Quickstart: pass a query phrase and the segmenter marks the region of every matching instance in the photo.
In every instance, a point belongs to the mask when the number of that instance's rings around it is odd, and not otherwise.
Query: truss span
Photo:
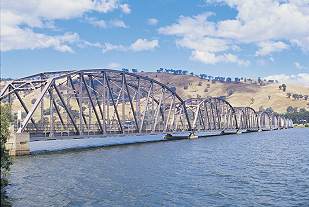
[[[78,134],[100,134],[121,133],[172,132],[176,130],[182,130],[191,131],[191,126],[188,117],[187,110],[182,99],[169,87],[155,80],[135,74],[115,70],[103,69],[92,69],[94,70],[68,71],[49,73],[42,73],[12,81],[5,86],[2,91],[0,97],[1,101],[8,101],[10,105],[15,104],[23,112],[18,119],[16,124],[18,133],[26,131],[38,134],[44,134],[54,135],[55,133]]]
[[[259,130],[258,117],[258,116],[256,112],[253,108],[249,107],[234,107],[235,109],[238,125],[238,128],[241,130],[250,130],[255,131]]]
[[[199,131],[218,130],[222,131],[237,130],[237,121],[235,111],[233,107],[226,101],[222,99],[211,97],[203,99],[189,99],[185,101],[185,105],[186,105],[189,118],[192,124],[192,129],[195,131]]]
[[[271,116],[273,116],[269,113],[265,111],[261,112],[259,112],[258,115],[258,120],[259,128],[262,130],[270,130],[272,129],[271,120]]]
[[[12,111],[15,122],[16,132],[28,132],[35,136],[58,136],[92,134],[115,134],[138,133],[155,133],[159,132],[170,133],[176,132],[215,131],[228,132],[242,130],[252,131],[285,128],[293,127],[292,121],[274,113],[262,112],[258,113],[250,107],[233,107],[228,101],[214,97],[209,97],[183,100],[173,89],[153,79],[133,73],[107,69],[92,69],[88,70],[51,72],[41,73],[11,81],[2,89],[0,96],[1,101],[9,104],[15,110]]]

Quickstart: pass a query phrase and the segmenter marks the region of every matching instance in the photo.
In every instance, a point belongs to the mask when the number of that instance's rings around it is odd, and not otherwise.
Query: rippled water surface
[[[11,184],[8,189],[8,194],[14,206],[125,206],[304,206],[309,207],[309,129],[292,129],[286,130],[206,138],[195,140],[186,140],[105,148],[75,152],[39,155],[19,158],[15,160],[12,169]]]

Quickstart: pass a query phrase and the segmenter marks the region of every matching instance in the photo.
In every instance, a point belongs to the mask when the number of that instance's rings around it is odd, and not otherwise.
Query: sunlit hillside
[[[286,91],[280,90],[278,86],[282,84],[276,83],[268,84],[264,86],[248,83],[224,83],[217,81],[214,82],[202,79],[198,77],[190,75],[178,75],[163,73],[144,72],[140,74],[157,80],[172,87],[175,87],[178,94],[185,99],[188,98],[215,96],[223,96],[234,106],[250,106],[256,110],[272,107],[273,110],[281,113],[286,112],[287,107],[290,106],[300,108],[305,108],[309,111],[309,99],[305,100],[305,97],[294,99],[292,94],[300,94],[304,96],[309,95],[309,88],[302,85],[295,85],[287,84]],[[288,96],[289,92],[291,94],[290,99]]]

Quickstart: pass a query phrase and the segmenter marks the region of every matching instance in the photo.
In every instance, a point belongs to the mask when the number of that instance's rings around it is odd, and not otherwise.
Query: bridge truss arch
[[[0,96],[0,101],[15,105],[20,108],[21,113],[16,124],[18,132],[29,132],[39,134],[48,134],[53,137],[56,133],[71,135],[87,134],[134,133],[159,132],[170,132],[182,130],[187,131],[191,131],[191,125],[184,101],[169,87],[155,80],[132,73],[107,69],[92,69],[88,70],[52,72],[42,73],[26,77],[9,82],[3,89]]]
[[[261,112],[257,113],[252,107],[234,107],[227,101],[217,97],[195,98],[184,100],[171,88],[153,79],[133,73],[107,69],[91,69],[87,70],[52,72],[41,73],[11,81],[1,90],[0,100],[19,110],[14,112],[16,132],[28,132],[35,136],[48,136],[94,134],[152,133],[161,132],[170,133],[184,131],[207,131],[215,130],[223,132],[242,130],[255,131],[260,129],[267,130],[293,127],[292,121],[275,113]]]
[[[271,129],[275,130],[280,128],[279,125],[279,118],[280,118],[278,114],[274,113],[272,113],[270,118],[271,122]]]
[[[200,131],[217,130],[224,131],[233,130],[237,130],[237,121],[235,111],[233,107],[226,101],[222,99],[213,97],[207,97],[209,98],[201,99],[203,98],[189,99],[185,100],[186,105],[189,116],[192,126],[193,131]]]
[[[262,130],[271,130],[272,127],[271,122],[271,114],[266,111],[261,111],[263,112],[258,112],[258,120],[259,128]]]
[[[290,119],[286,118],[286,127],[288,128],[292,128],[293,126],[293,121]]]
[[[253,108],[249,107],[234,107],[236,114],[237,119],[238,127],[240,130],[259,130],[259,126],[258,115],[256,111]]]
[[[270,113],[266,111],[264,111],[258,113],[259,125],[260,129],[264,130],[279,129],[283,129],[292,128],[293,126],[293,122],[292,120],[280,115],[276,113]]]

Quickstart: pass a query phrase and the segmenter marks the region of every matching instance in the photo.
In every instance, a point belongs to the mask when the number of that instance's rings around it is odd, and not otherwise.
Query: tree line
[[[10,165],[12,164],[10,157],[7,150],[5,149],[5,145],[9,136],[9,128],[11,120],[9,106],[5,105],[0,105],[0,123],[1,153],[1,202],[1,206],[11,206],[11,205],[7,198],[5,188],[8,184],[8,180],[7,177],[10,169]]]
[[[294,122],[292,123],[300,124],[304,124],[309,123],[309,110],[308,112],[305,108],[301,108],[299,109],[296,107],[289,106],[287,109],[287,112],[283,115],[287,118],[291,119]]]

